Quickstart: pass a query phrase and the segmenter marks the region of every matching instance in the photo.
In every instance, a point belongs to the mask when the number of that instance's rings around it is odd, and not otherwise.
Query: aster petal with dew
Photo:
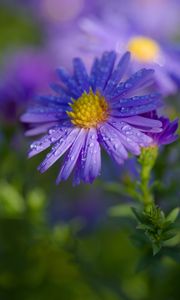
[[[149,113],[157,109],[161,104],[160,94],[155,93],[147,95],[142,95],[143,87],[152,82],[154,71],[151,69],[141,69],[125,81],[121,81],[128,66],[130,57],[129,52],[125,53],[116,65],[116,53],[112,51],[110,52],[104,52],[100,59],[95,59],[89,76],[81,59],[76,57],[74,60],[74,71],[73,75],[68,74],[64,69],[58,69],[58,75],[60,79],[60,83],[51,85],[55,93],[54,95],[38,97],[35,102],[21,118],[23,122],[30,123],[33,127],[27,132],[27,136],[45,133],[43,137],[31,144],[30,148],[29,157],[33,156],[52,146],[51,150],[38,168],[40,172],[44,172],[51,166],[65,153],[64,161],[57,179],[57,183],[68,178],[74,169],[74,183],[77,184],[81,182],[90,183],[100,174],[101,166],[101,146],[117,164],[122,164],[128,157],[129,152],[135,155],[139,155],[142,147],[148,146],[152,143],[152,139],[147,132],[161,132],[162,122],[159,120],[142,116],[142,114]]]

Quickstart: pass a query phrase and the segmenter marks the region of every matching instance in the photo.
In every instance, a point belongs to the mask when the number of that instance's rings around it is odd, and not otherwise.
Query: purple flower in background
[[[40,0],[37,5],[37,1],[35,1],[36,10],[38,7],[39,14],[46,20],[52,23],[60,24],[70,22],[75,20],[82,14],[87,13],[93,11],[93,8],[95,4],[95,1],[77,0],[60,0],[62,1],[56,0]]]
[[[155,38],[152,36],[147,36],[142,27],[140,30],[134,26],[126,26],[126,29],[122,27],[118,20],[113,21],[111,25],[107,22],[99,21],[95,19],[86,18],[81,21],[81,28],[84,33],[84,36],[81,35],[81,44],[79,38],[79,46],[84,52],[89,53],[90,56],[100,54],[106,49],[115,49],[115,51],[121,55],[126,51],[131,51],[133,62],[131,65],[131,73],[140,68],[153,68],[155,71],[155,80],[159,90],[164,94],[171,94],[177,92],[179,86],[178,82],[180,82],[180,45],[168,45],[160,39]],[[115,19],[112,14],[112,19]]]
[[[109,19],[109,24],[122,22],[127,23],[136,28],[140,31],[143,31],[145,35],[153,36],[157,38],[157,39],[161,38],[170,39],[179,35],[180,17],[180,4],[179,0],[126,0],[126,3],[122,0],[110,0],[112,1],[104,0],[97,0],[101,7],[101,15],[103,19],[107,22]]]
[[[1,119],[7,122],[11,122],[17,120],[18,116],[23,110],[27,105],[28,101],[40,90],[46,91],[45,87],[46,87],[49,81],[52,77],[51,70],[51,65],[47,55],[43,53],[37,52],[33,50],[25,50],[22,52],[18,53],[12,57],[7,57],[8,64],[5,68],[3,77],[0,84],[0,113]]]
[[[160,132],[162,124],[161,121],[155,119],[142,116],[143,113],[147,113],[157,109],[161,104],[160,95],[156,93],[143,95],[143,88],[152,83],[154,71],[150,69],[142,69],[134,74],[127,80],[120,82],[128,66],[130,55],[127,51],[115,66],[116,57],[116,53],[112,51],[110,52],[105,52],[100,59],[95,59],[89,76],[82,61],[78,58],[74,59],[74,72],[72,76],[67,73],[64,69],[58,69],[58,73],[60,80],[60,84],[53,84],[52,87],[58,95],[42,96],[38,97],[34,105],[20,118],[24,122],[29,123],[34,127],[27,132],[27,135],[35,135],[47,132],[47,134],[40,139],[32,143],[30,147],[29,158],[52,146],[52,148],[38,168],[40,172],[44,172],[51,166],[66,152],[67,152],[59,174],[57,178],[57,183],[68,178],[75,167],[74,179],[74,183],[77,184],[81,181],[90,183],[99,175],[101,167],[101,160],[100,145],[104,148],[111,158],[118,164],[122,164],[128,157],[128,151],[135,155],[139,155],[141,151],[141,147],[146,147],[152,143],[152,138],[148,136],[147,132]]]

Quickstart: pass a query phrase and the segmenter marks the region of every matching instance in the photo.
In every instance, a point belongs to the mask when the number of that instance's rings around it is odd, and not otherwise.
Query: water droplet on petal
[[[48,132],[51,136],[51,134],[55,133],[55,129],[51,128],[51,130],[50,128]]]
[[[50,140],[52,143],[56,141],[56,138],[55,137],[51,137]]]

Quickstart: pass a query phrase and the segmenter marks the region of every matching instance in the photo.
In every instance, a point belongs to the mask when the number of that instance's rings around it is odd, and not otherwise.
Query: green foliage
[[[152,246],[153,251],[153,255],[156,255],[161,249],[163,247],[167,245],[166,242],[175,237],[178,232],[175,222],[178,216],[179,212],[179,208],[174,209],[170,212],[168,216],[166,217],[164,213],[159,207],[153,206],[147,211],[134,209],[133,207],[134,216],[135,215],[137,219],[139,224],[138,224],[137,228],[143,231],[148,238]]]
[[[0,48],[0,52],[1,54],[8,50],[9,52],[12,51],[12,47],[16,48],[22,46],[20,47],[25,46],[28,44],[40,44],[40,43],[42,39],[40,27],[38,26],[37,22],[34,18],[33,20],[33,15],[30,15],[27,11],[22,8],[21,9],[23,10],[18,10],[17,8],[13,6],[14,7],[5,6],[5,5],[0,7],[0,43],[1,47]]]

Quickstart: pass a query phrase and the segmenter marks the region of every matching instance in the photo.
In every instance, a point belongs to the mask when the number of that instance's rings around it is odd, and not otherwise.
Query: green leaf
[[[0,213],[1,213],[8,216],[13,216],[21,214],[24,210],[24,200],[18,191],[13,186],[8,183],[4,181],[0,183]]]
[[[178,217],[180,209],[178,206],[177,208],[175,208],[170,212],[166,218],[166,220],[172,223],[174,223]]]
[[[161,249],[163,247],[159,244],[153,243],[152,246],[153,252],[153,256],[157,255]]]
[[[110,216],[115,217],[133,217],[132,209],[131,208],[129,204],[120,204],[115,206],[114,206],[110,208],[108,213],[109,213]]]
[[[29,208],[33,211],[37,211],[41,210],[44,206],[45,202],[46,199],[45,194],[41,189],[37,189],[37,188],[33,190],[28,193],[27,197],[27,201]]]
[[[144,215],[143,217],[142,212],[134,207],[130,208],[132,209],[132,211],[139,222],[140,221],[142,224],[144,220]]]

